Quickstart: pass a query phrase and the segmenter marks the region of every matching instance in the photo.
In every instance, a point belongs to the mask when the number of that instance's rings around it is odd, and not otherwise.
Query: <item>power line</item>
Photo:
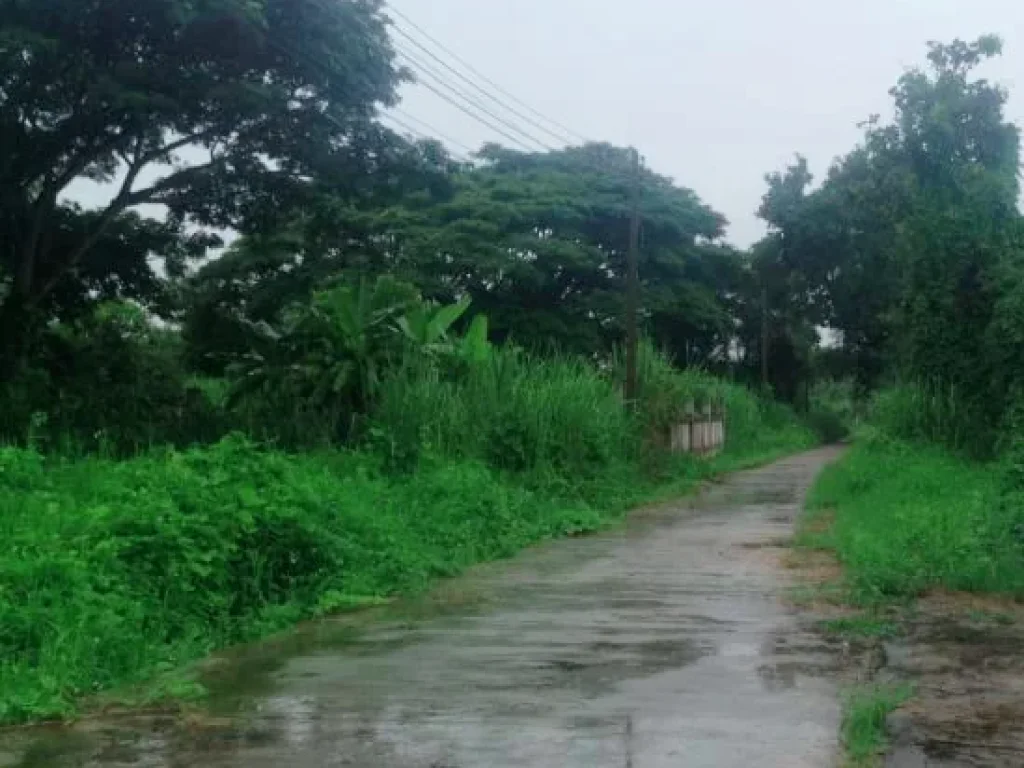
[[[437,129],[429,123],[421,119],[398,107],[392,107],[384,114],[393,115],[397,114],[406,120],[419,125],[430,133],[451,145],[459,148],[469,155],[474,154],[475,150],[463,143],[450,137]]]
[[[389,4],[386,8],[396,16],[453,59],[494,89],[540,119],[558,128],[566,134],[574,137],[584,143],[590,143],[589,139],[553,119],[546,116],[506,90],[482,73],[471,64],[456,54],[405,15]]]
[[[306,62],[325,73],[329,75],[329,68],[321,62],[317,62],[314,58],[302,54],[278,40],[267,39],[268,43],[286,55]],[[415,138],[422,140],[437,140],[434,136],[425,135],[393,114],[387,116],[395,123],[406,130]],[[323,116],[334,126],[344,132],[348,129],[336,117],[328,112],[324,112]],[[407,118],[415,120],[424,125],[438,136],[444,137],[438,132],[423,121],[403,112]],[[462,163],[470,163],[469,157],[461,157],[456,153],[449,151],[453,159]],[[471,155],[472,150],[468,150]]]
[[[536,148],[530,146],[513,134],[518,134],[547,151],[552,151],[553,148],[484,106],[476,99],[448,81],[445,76],[410,52],[395,44],[394,49],[411,63],[410,69],[431,79],[431,83],[421,78],[417,79],[418,83],[477,122],[487,127],[520,148],[528,152],[537,152]],[[325,11],[330,0],[318,0]],[[443,90],[448,91],[464,103],[459,103]],[[363,27],[368,28],[364,19],[357,19]],[[485,114],[489,119],[482,117],[478,112]],[[392,22],[391,26],[397,29],[397,25]]]
[[[459,103],[430,83],[420,80],[420,84],[432,92],[476,121],[486,126],[519,147],[519,148],[528,152],[537,151],[525,144],[521,140],[510,134],[481,117],[470,109]]]
[[[573,140],[567,139],[565,135],[554,132],[536,120],[520,112],[497,97],[445,61],[397,25],[393,25],[394,30],[437,63],[499,106],[553,138],[560,143],[573,144]],[[409,55],[406,51],[403,55]]]
[[[422,133],[394,114],[387,113],[381,116],[383,120],[389,120],[408,132],[412,137],[422,141],[437,141],[436,137]],[[453,159],[461,163],[469,163],[470,159],[450,150],[447,151]]]
[[[450,82],[435,69],[407,51],[401,50],[401,56],[409,62],[411,69],[421,76],[416,82],[432,91],[450,104],[456,106],[479,122],[498,132],[521,147],[530,151],[536,151],[526,145],[522,139],[509,135],[509,131],[522,137],[547,151],[554,149],[523,129],[510,122],[483,105],[478,100]],[[457,104],[450,95],[440,92],[441,87],[463,102],[467,107]],[[490,120],[484,119],[479,113],[486,115]],[[422,78],[425,76],[433,82],[428,82]],[[501,125],[504,129],[497,127],[494,123]]]

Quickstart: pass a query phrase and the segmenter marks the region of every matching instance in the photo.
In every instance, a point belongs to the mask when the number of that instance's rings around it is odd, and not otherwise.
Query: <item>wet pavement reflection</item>
[[[221,656],[209,665],[205,680],[213,692],[209,713],[200,718],[136,717],[86,721],[73,727],[0,734],[0,768],[241,768],[338,766],[412,768],[460,768],[520,766],[646,768],[674,766],[828,766],[836,761],[839,712],[831,651],[781,601],[787,583],[777,545],[790,534],[808,484],[834,451],[820,450],[737,475],[694,498],[637,513],[624,528],[598,536],[550,543],[508,562],[486,565],[443,585],[427,597],[350,617],[318,622],[271,641]]]

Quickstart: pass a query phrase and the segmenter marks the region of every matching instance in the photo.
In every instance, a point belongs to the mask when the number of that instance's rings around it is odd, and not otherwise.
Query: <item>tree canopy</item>
[[[396,67],[379,1],[353,0],[328,5],[314,0],[88,0],[5,0],[0,6],[0,218],[4,246],[0,263],[5,279],[4,321],[8,346],[25,340],[30,318],[60,317],[94,292],[149,301],[157,284],[149,257],[161,257],[170,275],[180,273],[183,258],[199,256],[210,243],[185,225],[232,227],[244,230],[271,226],[283,203],[328,184],[335,194],[362,195],[369,180],[386,174],[398,141],[373,120],[377,106],[393,102],[403,72]],[[66,201],[65,192],[82,178],[110,186],[109,201],[92,210]],[[146,203],[166,206],[169,216],[158,224],[130,211]]]

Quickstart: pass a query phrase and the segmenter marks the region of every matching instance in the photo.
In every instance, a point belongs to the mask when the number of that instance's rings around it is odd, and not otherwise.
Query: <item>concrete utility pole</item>
[[[625,397],[628,403],[635,402],[638,392],[638,377],[637,366],[639,335],[638,329],[639,295],[638,261],[639,257],[640,207],[640,159],[638,151],[634,148],[631,152],[632,156],[632,182],[631,203],[632,207],[627,264],[626,331],[626,370]]]

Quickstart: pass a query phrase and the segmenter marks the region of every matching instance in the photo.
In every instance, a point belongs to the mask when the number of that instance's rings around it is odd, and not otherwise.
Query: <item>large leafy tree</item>
[[[179,271],[184,258],[200,254],[207,240],[183,237],[187,225],[250,228],[271,226],[275,212],[328,183],[350,195],[364,194],[365,181],[387,169],[398,141],[372,121],[377,106],[391,101],[402,72],[396,68],[379,0],[2,0],[0,11],[0,270],[5,360],[24,354],[33,321],[60,315],[99,293],[149,300],[157,284],[149,262],[154,255],[167,257],[168,272]],[[93,210],[67,203],[67,189],[82,178],[110,185],[109,201]],[[146,203],[166,206],[168,219],[158,223],[130,213]]]
[[[401,227],[393,222],[407,210],[432,206],[451,195],[451,170],[456,167],[438,143],[430,141],[412,144],[396,138],[387,146],[389,171],[361,180],[359,194],[353,195],[342,185],[323,185],[296,205],[283,209],[272,226],[237,239],[221,256],[205,265],[195,277],[179,283],[184,293],[183,331],[186,338],[190,366],[213,372],[222,372],[226,363],[249,348],[251,323],[275,323],[292,304],[305,304],[316,290],[345,276],[404,272],[391,256],[400,245]]]
[[[404,247],[432,280],[434,293],[468,293],[489,316],[498,337],[508,336],[533,347],[550,343],[583,352],[596,352],[621,339],[632,178],[628,150],[596,144],[548,153],[526,154],[490,146],[481,151],[482,167],[461,177],[457,194],[436,212],[436,224],[410,229]],[[723,235],[725,219],[700,201],[695,193],[645,169],[639,182],[642,237],[640,272],[648,328],[660,334],[660,342],[673,345],[680,357],[703,358],[730,331],[723,298],[731,268],[736,265],[731,251],[713,244]]]
[[[928,70],[913,70],[902,76],[892,91],[896,111],[891,124],[874,118],[867,123],[863,143],[835,164],[821,188],[811,192],[799,165],[769,179],[770,189],[761,213],[770,223],[779,263],[790,270],[796,293],[807,300],[807,317],[840,330],[843,344],[857,364],[863,384],[871,384],[887,371],[961,392],[982,420],[997,418],[1004,392],[991,386],[998,371],[989,341],[998,309],[1012,304],[1000,299],[999,281],[1013,282],[1011,265],[1017,261],[1019,132],[1004,116],[1006,92],[975,74],[976,66],[1002,50],[998,38],[984,37],[976,41],[930,45]]]

